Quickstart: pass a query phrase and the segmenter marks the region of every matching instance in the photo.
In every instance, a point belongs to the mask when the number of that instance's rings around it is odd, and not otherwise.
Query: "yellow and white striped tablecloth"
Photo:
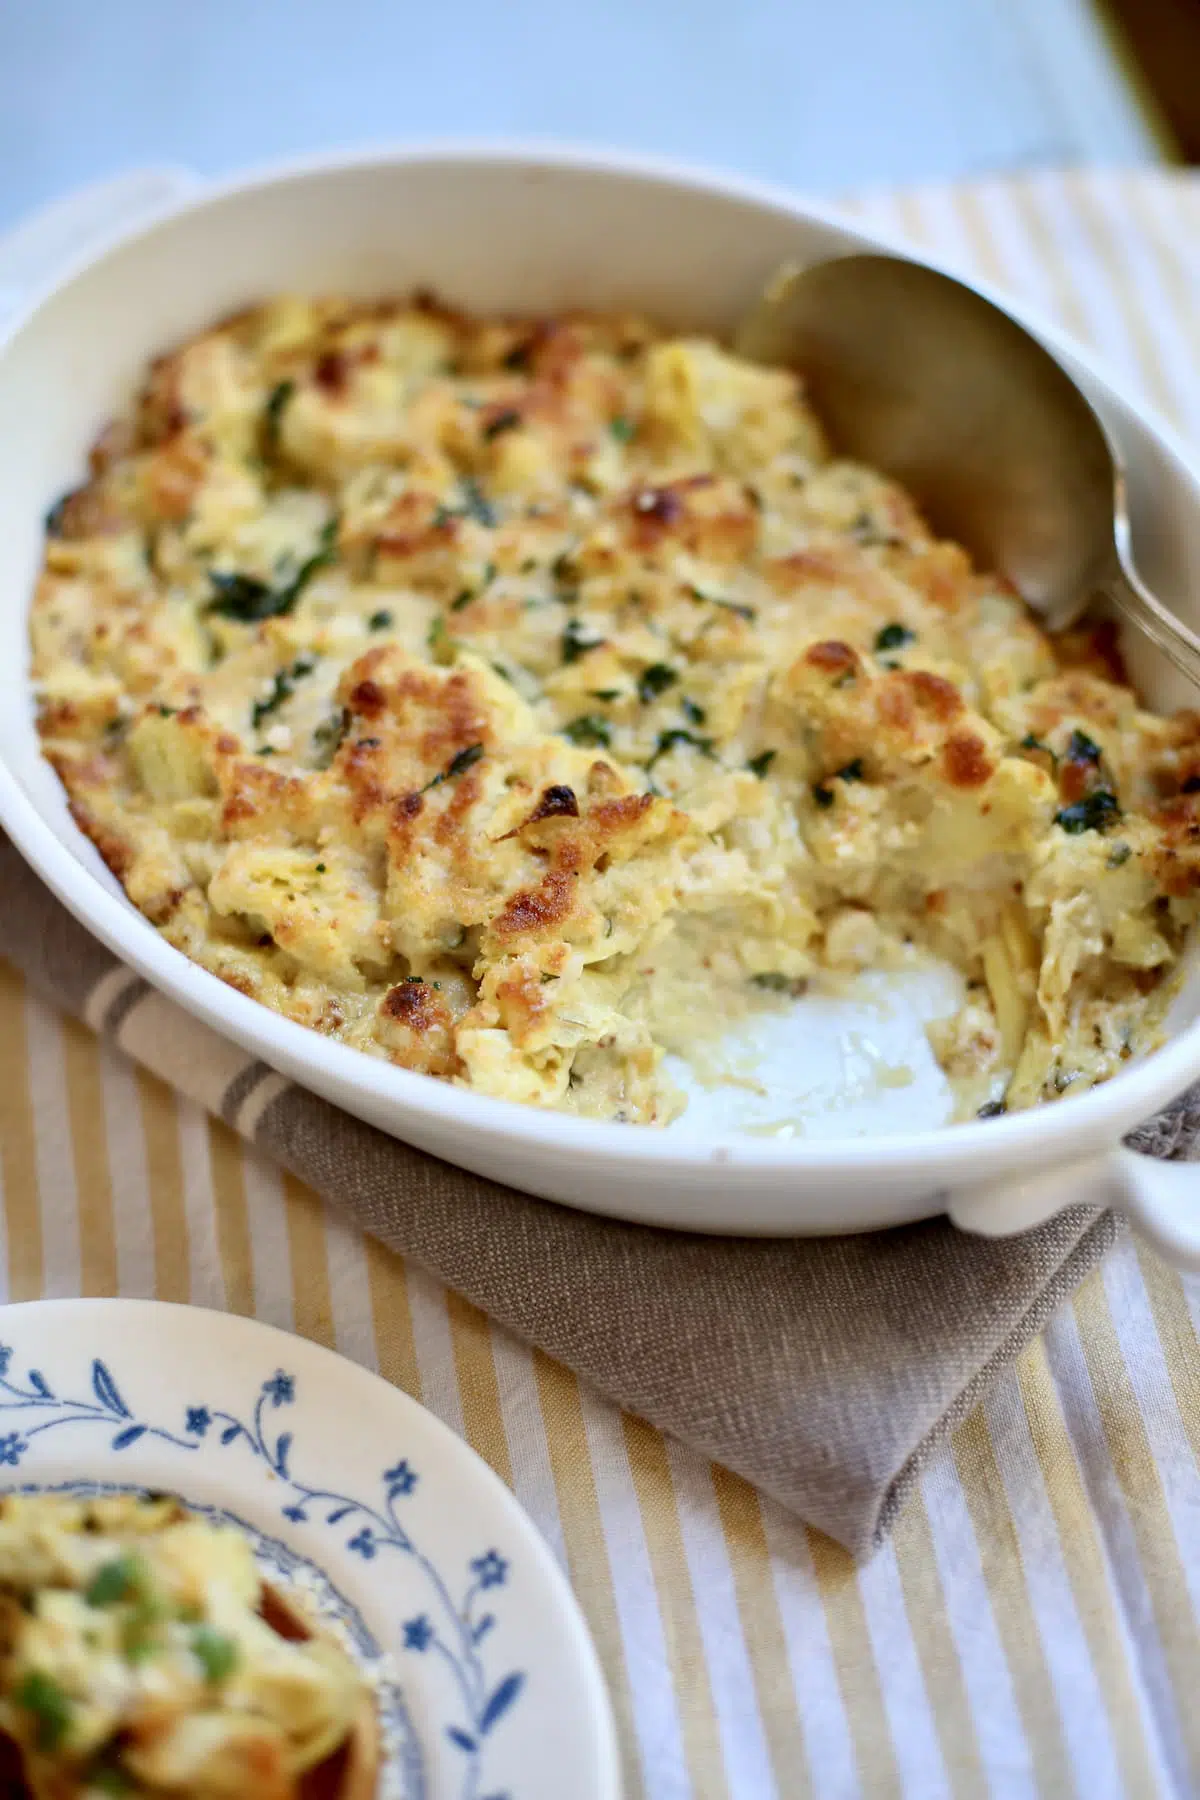
[[[887,1546],[865,1567],[733,1478],[596,1398],[562,1368],[496,1330],[473,1308],[359,1233],[191,1104],[44,1006],[0,963],[0,1279],[5,1297],[123,1294],[229,1308],[305,1334],[377,1369],[439,1414],[510,1484],[566,1567],[592,1628],[614,1697],[630,1800],[794,1800],[851,1796],[1181,1796],[1200,1792],[1200,1290],[1127,1241],[1087,1281],[929,1467]],[[1200,181],[1156,173],[1133,176],[1042,175],[855,201],[856,209],[1023,295],[1102,350],[1110,364],[1200,440]]]

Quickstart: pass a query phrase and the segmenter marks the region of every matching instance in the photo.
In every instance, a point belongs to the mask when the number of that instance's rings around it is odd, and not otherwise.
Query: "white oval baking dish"
[[[1200,1268],[1200,1167],[1155,1162],[1120,1148],[1122,1134],[1200,1077],[1200,964],[1173,1011],[1168,1043],[1103,1087],[1035,1112],[910,1135],[783,1143],[730,1134],[719,1141],[573,1119],[479,1096],[373,1060],[275,1015],[185,960],[131,907],[72,822],[56,779],[40,757],[27,681],[26,618],[47,504],[80,475],[85,447],[154,353],[247,301],[289,288],[370,294],[427,285],[479,309],[632,305],[684,328],[726,332],[779,261],[894,245],[788,193],[623,156],[510,145],[420,147],[314,160],[166,201],[173,184],[132,186],[129,201],[155,215],[77,256],[20,304],[0,337],[0,823],[53,891],[110,948],[181,1005],[276,1068],[389,1133],[481,1174],[584,1209],[676,1228],[797,1235],[877,1228],[946,1211],[965,1227],[995,1235],[1018,1231],[1076,1200],[1119,1205],[1175,1260]],[[1148,581],[1200,625],[1200,478],[1170,431],[1123,395],[1082,353],[1021,311],[1082,382],[1114,432],[1128,463],[1138,557]],[[1160,707],[1184,703],[1182,681],[1144,642],[1126,646],[1142,690]],[[58,257],[72,217],[61,212],[23,239],[28,273]],[[111,215],[120,209],[116,188],[102,190]]]

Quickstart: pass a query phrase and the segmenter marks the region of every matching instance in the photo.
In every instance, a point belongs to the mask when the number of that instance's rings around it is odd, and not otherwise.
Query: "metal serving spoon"
[[[1018,323],[966,285],[922,265],[883,255],[853,255],[806,267],[784,266],[735,334],[735,349],[753,361],[800,368],[813,403],[841,451],[876,466],[908,487],[936,529],[961,542],[981,565],[1004,573],[1052,631],[1065,630],[1101,594],[1147,634],[1184,674],[1200,685],[1200,639],[1146,588],[1133,565],[1123,472],[1115,447],[1092,407],[1058,361]]]

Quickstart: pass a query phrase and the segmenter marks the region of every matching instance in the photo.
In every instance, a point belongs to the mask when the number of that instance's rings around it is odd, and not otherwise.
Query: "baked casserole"
[[[106,429],[92,452],[90,480],[54,507],[31,621],[40,733],[80,823],[138,908],[185,954],[276,1011],[371,1054],[487,1094],[605,1118],[666,1123],[682,1102],[662,1063],[742,1018],[791,1007],[804,989],[937,957],[961,972],[961,1005],[929,1031],[962,1118],[1083,1091],[1156,1042],[1200,883],[1200,718],[1146,712],[1129,686],[1108,624],[1049,639],[1011,587],[932,534],[900,487],[832,453],[793,373],[748,365],[712,341],[670,337],[629,316],[474,319],[426,299],[365,304],[285,297],[233,317],[154,363],[132,413]]]
[[[52,1493],[0,1497],[0,1791],[19,1800],[100,1800],[106,1796],[170,1800],[369,1800],[376,1787],[377,1731],[368,1687],[342,1647],[307,1626],[302,1610],[260,1580],[246,1536],[232,1526],[208,1523],[168,1497],[115,1494],[86,1499]]]

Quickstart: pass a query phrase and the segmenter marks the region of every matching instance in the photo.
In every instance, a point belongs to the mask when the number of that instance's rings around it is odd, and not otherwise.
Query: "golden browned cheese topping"
[[[491,1094],[605,1117],[664,1122],[680,1104],[660,1062],[726,1017],[787,1005],[804,984],[936,953],[963,973],[965,1004],[931,1033],[965,1114],[1003,1094],[1011,1108],[1092,1085],[1153,1041],[1200,886],[1200,719],[1148,714],[1128,687],[1107,625],[1051,642],[1008,587],[932,536],[903,490],[831,453],[792,373],[752,367],[709,341],[663,337],[636,317],[474,320],[424,301],[367,305],[285,298],[236,316],[154,363],[131,416],[108,428],[92,452],[90,481],[54,508],[31,622],[42,737],[79,821],[135,902],[172,943],[247,995],[370,1054]]]

